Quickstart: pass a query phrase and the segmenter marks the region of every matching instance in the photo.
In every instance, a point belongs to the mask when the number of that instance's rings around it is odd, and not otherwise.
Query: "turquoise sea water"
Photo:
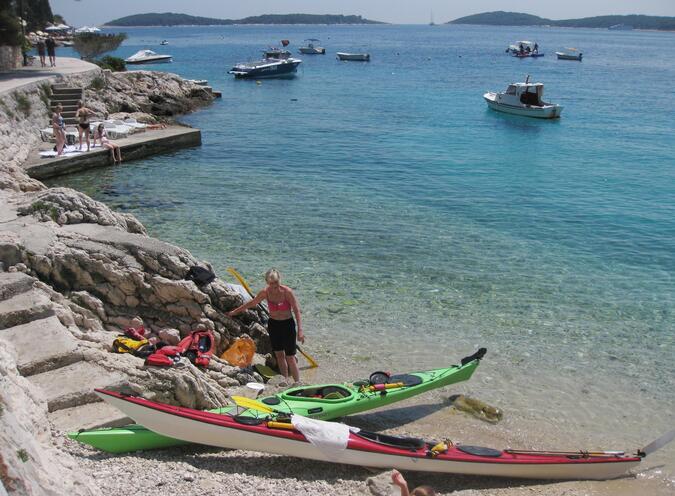
[[[347,356],[356,370],[398,365],[405,369],[442,365],[485,345],[490,350],[476,387],[482,396],[524,417],[548,423],[547,405],[555,405],[556,417],[582,431],[623,429],[632,443],[673,425],[675,329],[675,33],[566,29],[447,26],[241,26],[134,29],[118,54],[125,57],[144,47],[174,55],[174,64],[147,67],[207,80],[224,95],[213,106],[181,119],[203,131],[203,146],[52,181],[80,189],[116,208],[137,215],[153,235],[186,247],[198,257],[210,260],[222,276],[227,266],[235,266],[259,287],[263,270],[276,265],[296,290],[304,309],[309,346]],[[225,73],[236,62],[258,57],[260,50],[282,38],[291,39],[293,51],[310,36],[323,40],[326,56],[306,56],[294,80],[238,81]],[[565,106],[561,120],[542,121],[488,111],[481,94],[526,77],[546,84],[546,98]],[[546,56],[536,60],[516,60],[503,52],[516,39],[536,39]],[[372,57],[370,64],[337,62],[335,51],[368,51]],[[583,50],[584,62],[557,61],[553,52],[569,45]]]

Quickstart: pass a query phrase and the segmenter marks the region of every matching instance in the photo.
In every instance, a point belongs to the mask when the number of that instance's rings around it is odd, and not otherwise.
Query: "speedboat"
[[[241,449],[321,461],[371,467],[430,472],[531,479],[568,480],[602,480],[618,478],[640,465],[642,459],[672,441],[675,436],[675,430],[669,432],[632,454],[616,450],[575,450],[565,451],[501,449],[460,444],[447,440],[441,442],[369,432],[343,424],[328,422],[296,415],[247,417],[240,415],[218,414],[165,404],[138,397],[100,389],[95,389],[96,395],[138,423],[161,435],[189,442],[229,449]]]
[[[136,53],[125,60],[126,64],[139,64],[162,63],[172,62],[172,55],[162,55],[158,54],[151,50],[141,50]]]
[[[325,54],[326,51],[324,47],[317,46],[318,43],[320,43],[320,40],[312,38],[310,39],[306,39],[307,45],[299,48],[299,52],[303,54]]]
[[[170,43],[166,40],[162,40],[160,43],[160,45],[164,46],[169,44]]]
[[[265,78],[280,78],[293,77],[295,74],[299,65],[302,61],[299,59],[289,57],[284,59],[267,58],[262,60],[237,64],[228,72],[238,78],[254,78],[258,79]]]
[[[355,53],[337,52],[337,59],[345,61],[370,61],[370,54],[366,53]]]
[[[551,119],[560,117],[563,107],[559,105],[542,101],[544,87],[543,83],[529,83],[529,75],[524,83],[513,83],[508,86],[505,92],[488,92],[483,95],[485,100],[490,108],[497,111],[523,116],[547,119]]]
[[[265,58],[272,59],[288,59],[291,55],[290,51],[275,47],[271,47],[263,52]]]
[[[555,52],[558,60],[569,60],[582,61],[582,57],[583,55],[578,49],[574,48],[565,48],[564,51],[559,52]]]

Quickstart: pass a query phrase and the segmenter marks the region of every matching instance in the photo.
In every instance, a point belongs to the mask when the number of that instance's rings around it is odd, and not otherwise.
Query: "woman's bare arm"
[[[298,333],[297,339],[303,344],[305,339],[302,325],[301,311],[297,299],[294,294],[292,290],[288,287],[288,299],[290,303],[292,311],[295,317],[297,325]]]
[[[226,314],[231,317],[247,309],[255,306],[261,303],[266,297],[266,290],[261,290],[256,297],[243,304],[231,311]]]

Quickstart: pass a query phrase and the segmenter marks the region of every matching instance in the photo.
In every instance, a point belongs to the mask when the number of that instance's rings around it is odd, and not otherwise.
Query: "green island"
[[[226,25],[249,24],[385,24],[382,22],[366,19],[359,15],[335,15],[327,14],[323,15],[305,14],[269,14],[248,17],[236,20],[232,19],[223,19],[204,17],[175,13],[146,13],[127,16],[107,22],[105,26],[122,26],[126,27],[143,26],[168,26],[191,25]]]
[[[468,24],[502,26],[546,26],[588,28],[608,28],[618,25],[626,25],[638,29],[661,30],[675,30],[675,17],[636,15],[612,15],[591,17],[575,19],[556,20],[544,18],[534,15],[523,13],[498,11],[475,14],[459,18],[448,22],[447,24]]]

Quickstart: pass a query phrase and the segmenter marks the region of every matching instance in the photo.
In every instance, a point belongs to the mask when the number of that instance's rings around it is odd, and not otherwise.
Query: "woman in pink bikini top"
[[[256,297],[231,311],[227,315],[231,317],[266,300],[269,308],[268,332],[275,357],[281,374],[287,379],[290,373],[295,382],[299,382],[299,371],[296,358],[296,340],[303,343],[305,339],[302,327],[301,312],[296,298],[291,288],[280,283],[281,275],[277,269],[271,269],[266,272],[265,277],[267,287],[258,293]],[[297,335],[296,332],[296,320],[297,322]]]

